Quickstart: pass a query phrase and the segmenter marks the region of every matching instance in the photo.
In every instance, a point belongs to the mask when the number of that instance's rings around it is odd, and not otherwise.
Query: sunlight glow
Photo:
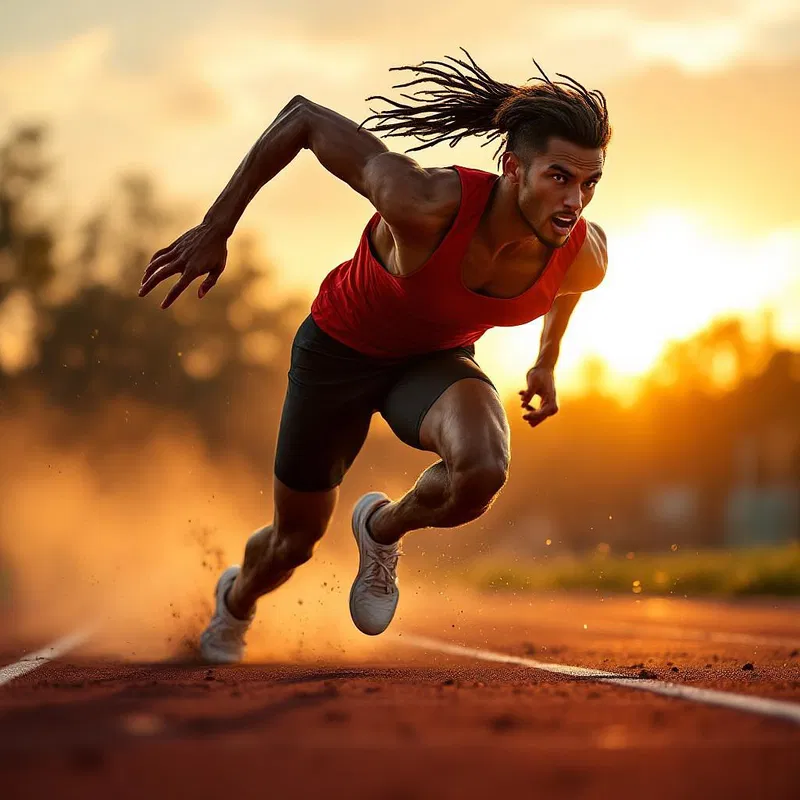
[[[609,266],[606,280],[598,289],[582,297],[565,336],[559,366],[561,384],[566,388],[577,388],[581,381],[581,368],[588,357],[599,356],[619,384],[611,387],[627,393],[635,379],[651,369],[667,342],[688,337],[708,325],[715,318],[728,315],[751,317],[768,308],[774,309],[776,334],[782,339],[796,341],[800,336],[796,326],[797,304],[790,301],[797,296],[800,261],[800,229],[782,230],[756,238],[725,238],[708,229],[702,220],[690,218],[677,211],[666,210],[649,215],[637,229],[607,229],[609,244]],[[520,388],[525,372],[537,356],[541,320],[521,328],[492,331],[484,339],[478,355],[504,392]]]

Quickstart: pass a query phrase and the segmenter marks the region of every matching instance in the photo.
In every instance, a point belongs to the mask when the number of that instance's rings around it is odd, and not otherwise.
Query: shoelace
[[[398,559],[403,554],[399,546],[391,549],[379,546],[370,548],[368,552],[372,560],[366,572],[372,588],[378,588],[388,595],[396,589],[395,581]]]

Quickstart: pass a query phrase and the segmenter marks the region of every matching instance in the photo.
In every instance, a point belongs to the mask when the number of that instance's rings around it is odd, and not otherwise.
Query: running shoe
[[[359,569],[350,593],[350,612],[354,623],[361,632],[370,635],[380,634],[386,629],[394,616],[399,598],[396,570],[401,551],[399,543],[384,545],[374,541],[368,530],[367,523],[373,512],[390,501],[386,494],[374,492],[364,495],[355,505],[352,517],[352,529],[359,551]]]
[[[216,664],[231,664],[240,662],[244,656],[245,636],[252,623],[254,612],[247,620],[241,620],[233,616],[226,605],[226,597],[241,569],[237,564],[226,569],[219,578],[215,591],[216,605],[212,619],[200,638],[200,653],[205,662]]]

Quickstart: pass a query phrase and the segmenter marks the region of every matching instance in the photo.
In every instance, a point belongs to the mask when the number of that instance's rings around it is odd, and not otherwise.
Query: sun
[[[714,230],[710,224],[674,209],[649,213],[635,228],[605,226],[609,242],[609,270],[601,287],[582,296],[565,335],[558,368],[560,386],[566,390],[579,389],[581,369],[587,358],[600,357],[623,394],[654,365],[668,341],[689,337],[722,315],[750,316],[769,306],[777,311],[777,325],[784,338],[800,341],[800,331],[791,327],[796,324],[797,305],[786,300],[800,292],[800,229],[783,230],[760,236],[730,236]],[[478,357],[504,394],[521,389],[525,373],[537,356],[542,320],[523,327],[490,331],[479,344]]]

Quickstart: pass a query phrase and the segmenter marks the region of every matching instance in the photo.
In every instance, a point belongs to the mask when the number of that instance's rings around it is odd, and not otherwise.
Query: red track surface
[[[800,725],[513,665],[494,664],[417,649],[387,635],[365,654],[293,663],[264,663],[212,669],[197,665],[124,663],[70,654],[0,688],[0,784],[2,797],[181,797],[470,798],[475,797],[610,798],[635,794],[655,798],[787,798],[800,796]],[[663,680],[800,703],[800,616],[797,607],[739,606],[658,601],[657,607],[626,599],[603,604],[572,598],[534,601],[499,598],[480,601],[480,614],[470,617],[400,620],[400,631],[555,663],[593,667],[637,677],[643,668]],[[22,655],[7,641],[0,647],[6,664]]]

